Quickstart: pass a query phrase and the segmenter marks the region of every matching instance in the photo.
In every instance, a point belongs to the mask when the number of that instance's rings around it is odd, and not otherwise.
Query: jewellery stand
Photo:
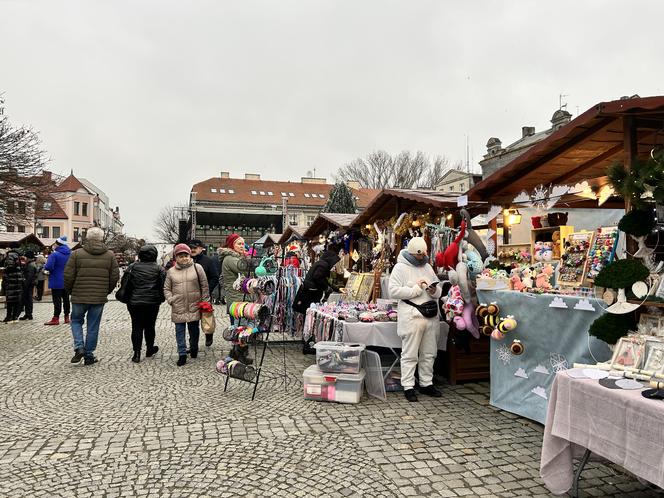
[[[283,254],[282,257],[282,264],[278,269],[276,285],[275,284],[274,299],[271,308],[270,316],[266,327],[260,328],[260,322],[256,320],[256,325],[265,336],[262,340],[255,338],[253,342],[254,350],[254,362],[256,374],[253,380],[247,380],[230,376],[230,372],[226,374],[226,379],[224,385],[224,392],[227,391],[229,380],[231,378],[254,385],[251,400],[255,399],[258,385],[261,380],[261,375],[266,351],[268,347],[269,338],[272,331],[273,321],[279,297],[279,293],[282,277],[282,273],[285,269],[283,266]],[[282,329],[283,360],[282,371],[268,377],[263,376],[263,381],[270,380],[281,379],[284,384],[285,391],[287,391],[287,383],[288,377],[286,363],[286,348],[285,331]],[[242,324],[243,317],[239,317],[235,326],[238,327]],[[258,353],[261,343],[263,347],[258,361]],[[243,297],[243,302],[247,300],[246,292]],[[250,319],[245,319],[247,325]]]

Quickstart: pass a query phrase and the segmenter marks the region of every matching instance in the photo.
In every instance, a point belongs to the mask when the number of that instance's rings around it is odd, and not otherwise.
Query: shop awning
[[[280,237],[278,241],[279,245],[283,245],[293,240],[305,240],[303,235],[307,228],[308,227],[292,226],[288,225]]]
[[[507,204],[522,191],[531,192],[539,185],[572,185],[587,180],[592,186],[599,187],[607,183],[606,170],[615,161],[625,161],[628,156],[646,159],[655,145],[662,145],[664,138],[664,96],[642,98],[638,97],[600,103],[594,106],[473,187],[468,193],[470,200],[487,201],[496,204]],[[597,207],[597,202],[589,200],[587,207]],[[617,207],[608,203],[605,207]]]

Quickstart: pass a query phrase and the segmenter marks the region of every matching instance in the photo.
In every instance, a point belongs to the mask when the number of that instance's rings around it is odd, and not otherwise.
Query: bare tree
[[[161,242],[175,244],[179,242],[179,223],[183,212],[187,210],[187,208],[183,206],[165,206],[160,211],[155,221],[154,232]]]
[[[414,154],[408,151],[404,151],[394,156],[384,151],[374,151],[365,158],[359,158],[341,167],[335,176],[337,181],[356,181],[360,183],[361,187],[378,189],[387,188],[427,188],[434,189],[439,184],[447,170],[452,168],[449,159],[444,156],[437,156],[432,162],[427,155],[420,151]]]
[[[47,162],[38,133],[28,127],[13,127],[5,113],[4,98],[0,94],[0,223],[8,225],[19,224],[34,220],[35,210],[34,202],[52,181],[50,177],[42,174],[43,168]]]

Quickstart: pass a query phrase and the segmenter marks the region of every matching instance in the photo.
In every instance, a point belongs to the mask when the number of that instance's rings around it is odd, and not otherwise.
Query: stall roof
[[[303,235],[307,240],[323,233],[330,226],[337,228],[345,229],[353,225],[353,222],[358,215],[356,214],[328,213],[319,213],[311,225],[307,229]]]
[[[254,245],[260,245],[264,247],[270,247],[278,243],[280,238],[282,234],[266,234],[254,242]]]
[[[0,248],[17,248],[24,244],[34,244],[40,247],[44,247],[44,244],[38,237],[31,233],[9,232],[0,232]]]
[[[509,202],[522,191],[532,192],[538,185],[574,184],[579,182],[593,180],[596,185],[606,184],[606,168],[615,162],[624,160],[626,148],[625,142],[630,133],[635,134],[636,156],[646,158],[657,143],[657,137],[664,127],[664,96],[642,98],[637,97],[599,103],[591,108],[473,187],[468,193],[470,199],[502,203]]]
[[[354,220],[353,225],[360,226],[372,222],[378,218],[392,217],[406,211],[423,207],[431,208],[439,210],[454,209],[458,207],[457,200],[459,196],[455,193],[433,190],[409,189],[384,189],[378,194],[361,214]],[[484,207],[486,203],[476,202],[466,207],[471,209]]]
[[[303,235],[307,228],[307,227],[296,226],[292,226],[288,225],[282,234],[277,242],[282,245],[288,242],[292,239],[305,240]]]

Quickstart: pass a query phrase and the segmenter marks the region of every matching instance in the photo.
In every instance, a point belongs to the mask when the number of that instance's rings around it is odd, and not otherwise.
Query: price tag
[[[467,205],[468,205],[468,197],[467,195],[463,195],[458,197],[457,198],[457,206],[459,207],[463,207]]]

